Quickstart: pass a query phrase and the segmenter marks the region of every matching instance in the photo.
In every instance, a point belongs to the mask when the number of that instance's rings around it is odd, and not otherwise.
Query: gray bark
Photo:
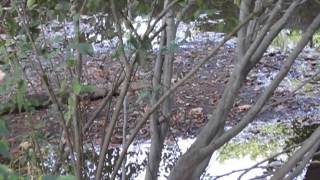
[[[303,144],[301,148],[294,153],[289,160],[283,167],[276,171],[273,177],[272,176],[272,180],[283,179],[288,172],[294,167],[295,167],[298,162],[302,160],[302,159],[305,155],[313,146],[319,142],[320,134],[320,128],[318,128]],[[305,33],[302,40],[299,43],[293,53],[297,53],[296,54],[300,53],[303,48],[304,47],[305,47],[312,36],[320,27],[320,13],[315,19],[308,29]],[[312,156],[308,158],[310,159],[309,160],[313,157]]]
[[[163,104],[162,111],[163,116],[160,122],[159,115],[157,110],[152,114],[151,119],[150,127],[151,133],[151,142],[150,153],[148,159],[148,165],[146,169],[146,173],[145,180],[152,180],[157,179],[157,175],[161,158],[164,141],[167,133],[168,121],[171,114],[171,109],[172,101],[170,97],[165,100]],[[157,58],[156,65],[154,70],[153,87],[153,95],[151,105],[155,104],[159,100],[159,95],[161,76],[161,72],[163,69],[163,92],[167,92],[171,87],[172,71],[173,66],[174,52],[172,51],[167,52],[163,57],[161,49]],[[166,30],[162,34],[161,45],[165,45],[169,50],[175,40],[175,36],[176,28],[175,24],[172,10],[168,10],[165,20],[166,25],[167,23]],[[165,1],[164,7],[165,9],[170,1]]]
[[[237,52],[238,56],[243,57],[245,53],[245,50],[247,46],[247,33],[246,35],[248,25],[247,25],[243,27],[238,31],[237,38]],[[249,10],[251,3],[252,5],[252,0],[242,0],[240,5],[240,9],[239,20],[240,23],[244,21],[246,17],[250,14],[250,8]]]
[[[150,180],[157,179],[157,175],[159,167],[159,164],[161,160],[161,152],[159,152],[159,150],[161,151],[163,147],[163,141],[161,144],[161,139],[163,139],[161,136],[161,132],[159,126],[159,113],[157,109],[151,116],[150,126],[151,142],[150,153],[148,157],[148,165],[147,165],[145,178],[146,180]],[[164,30],[161,34],[161,36],[160,49],[157,56],[156,63],[154,68],[153,85],[153,92],[151,101],[151,105],[152,105],[158,101],[160,94],[161,81],[162,69],[164,59],[163,52],[163,47],[165,47],[166,39],[166,33]]]
[[[283,1],[280,0],[274,7],[265,25],[259,32],[255,40],[251,45],[243,56],[239,59],[234,71],[226,87],[223,95],[219,102],[217,107],[214,112],[212,117],[200,133],[190,149],[179,159],[171,173],[168,179],[198,179],[201,171],[205,169],[205,165],[215,150],[228,141],[242,130],[245,126],[239,131],[223,141],[220,141],[222,136],[223,137],[230,132],[225,133],[223,129],[229,112],[240,88],[250,70],[260,59],[270,43],[284,26],[288,17],[298,5],[300,1],[296,1],[286,10],[286,14],[281,18],[278,21],[274,26],[273,23],[274,18],[279,15],[283,7],[281,6]],[[249,122],[252,121],[260,109],[258,108],[247,114],[246,118]],[[262,102],[260,101],[258,107],[262,107],[274,89],[267,92]],[[217,140],[220,144],[220,146],[216,146]],[[206,153],[202,152],[206,150]]]
[[[225,36],[223,40],[217,44],[215,48],[205,57],[200,60],[199,63],[180,80],[171,87],[167,92],[163,94],[155,104],[151,107],[150,106],[150,110],[145,113],[144,113],[143,117],[139,120],[136,126],[131,132],[130,136],[128,137],[127,142],[123,148],[123,150],[120,155],[114,167],[115,172],[120,168],[122,160],[123,160],[130,145],[133,141],[134,139],[137,135],[139,131],[147,121],[154,111],[156,111],[160,105],[164,102],[166,98],[170,95],[179,87],[194,75],[200,68],[203,65],[212,58],[225,43],[226,42],[231,39],[244,24],[248,23],[250,19],[251,19],[256,15],[262,13],[260,12],[254,12],[256,13],[251,13],[249,17],[241,24],[240,24],[230,33],[226,36]]]
[[[126,95],[123,103],[123,126],[122,139],[123,137],[122,141],[122,145],[124,145],[126,142],[127,129],[128,115],[128,106],[127,108],[128,102],[128,95]],[[126,180],[126,158],[125,158],[122,163],[122,169],[121,180]]]

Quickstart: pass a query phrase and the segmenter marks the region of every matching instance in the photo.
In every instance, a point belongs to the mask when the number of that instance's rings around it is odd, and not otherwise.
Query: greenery
[[[282,148],[285,142],[284,138],[291,135],[291,129],[285,124],[277,123],[275,124],[268,124],[260,126],[255,127],[253,130],[259,132],[252,135],[246,140],[235,140],[228,143],[224,145],[219,153],[218,160],[222,162],[230,159],[234,159],[241,158],[245,156],[250,156],[254,160],[259,157],[263,157],[266,158],[272,155],[276,152]],[[244,132],[244,134],[251,132]]]
[[[194,127],[187,127],[184,123],[181,129],[201,128],[202,124],[215,130],[202,136],[201,142],[192,147],[198,150],[211,144],[221,135],[219,129],[224,129],[235,104],[240,90],[252,68],[258,67],[262,54],[268,49],[254,43],[257,37],[253,34],[261,32],[266,23],[264,18],[270,15],[272,4],[259,12],[249,13],[251,19],[240,26],[239,9],[244,1],[238,0],[168,0],[162,1],[140,0],[89,0],[83,1],[69,0],[14,0],[0,2],[0,31],[4,36],[0,38],[0,70],[5,76],[0,82],[0,179],[18,180],[23,179],[58,180],[88,179],[94,177],[98,179],[126,179],[137,176],[142,167],[130,162],[126,164],[126,157],[134,156],[126,152],[133,141],[140,135],[145,139],[151,137],[151,151],[147,153],[150,157],[144,166],[148,166],[146,179],[155,179],[158,173],[162,150],[173,124],[179,126],[178,122],[190,115]],[[184,108],[188,109],[191,103],[184,102],[184,98],[174,97],[174,93],[180,85],[187,84],[205,63],[216,58],[220,60],[220,56],[214,56],[222,49],[226,52],[231,66],[236,68],[223,67],[224,71],[235,75],[220,77],[226,78],[220,81],[214,74],[216,79],[206,83],[219,86],[219,90],[205,97],[214,99],[211,104],[217,107],[209,121],[196,97],[191,104],[199,106],[184,117],[175,116],[176,109],[171,101],[176,100],[186,104]],[[214,152],[219,149],[219,160],[223,161],[248,155],[253,159],[262,156],[268,156],[284,145],[280,139],[293,133],[285,124],[268,124],[257,127],[250,138],[242,141],[231,141],[210,151]],[[174,56],[181,50],[180,45],[187,42],[177,42],[177,28],[180,22],[194,21],[198,31],[210,31],[228,33],[223,35],[225,43],[239,33],[245,33],[243,42],[245,53],[253,48],[257,50],[246,56],[240,57],[241,48],[231,50],[217,42],[211,43],[210,47],[201,49],[201,53],[195,54],[192,48],[185,50],[186,57]],[[265,32],[273,40],[272,45],[284,51],[300,42],[304,29],[294,28],[280,28],[274,34]],[[306,133],[300,133],[298,125],[294,123],[292,130],[303,139],[295,140],[290,139],[289,145],[302,142],[314,132],[314,128]],[[320,32],[313,34],[314,47],[320,47]],[[177,161],[178,165],[170,162],[167,169],[171,170],[173,166],[192,166],[184,161]],[[109,153],[113,143],[122,144],[121,151]],[[287,7],[281,7],[278,16],[274,17],[275,21],[283,16]],[[267,93],[264,105],[272,94],[276,94],[274,89],[267,92],[268,88],[263,93]],[[179,60],[185,69],[181,70],[173,65],[175,60]],[[204,67],[211,70],[209,76],[213,76],[213,71],[220,71],[217,61],[215,68]],[[242,113],[251,108],[251,105],[237,106]],[[184,75],[175,82],[172,77],[179,73]],[[249,24],[256,23],[252,30],[256,30],[249,33]],[[193,68],[184,58],[196,62]],[[311,91],[315,87],[307,84],[305,89]],[[191,31],[187,30],[186,37],[192,37]],[[142,87],[135,87],[135,82],[141,82]],[[195,154],[196,162],[204,161]],[[233,53],[236,58],[242,61],[232,61]],[[225,88],[223,96],[220,92],[221,87]],[[223,104],[215,102],[221,97]],[[96,51],[101,45],[103,52]],[[137,16],[143,20],[135,22]],[[16,128],[9,129],[8,124]],[[136,108],[128,110],[127,106]],[[99,99],[99,103],[91,101]],[[219,84],[229,81],[226,85]],[[248,29],[242,32],[244,26]],[[143,32],[137,31],[143,27]],[[272,27],[268,32],[277,27]]]

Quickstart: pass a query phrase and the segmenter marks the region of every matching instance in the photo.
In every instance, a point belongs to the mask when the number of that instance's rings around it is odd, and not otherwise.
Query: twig
[[[208,154],[210,154],[215,150],[223,145],[227,141],[235,136],[245,128],[248,124],[254,120],[254,118],[260,111],[266,102],[272,95],[274,91],[278,86],[287,74],[289,70],[296,58],[303,48],[307,39],[309,35],[303,38],[298,44],[294,51],[290,55],[285,62],[282,68],[270,85],[266,89],[256,102],[238,124],[231,129],[225,132],[220,136],[216,139],[213,139],[209,145],[201,150],[202,158],[206,158]],[[253,63],[252,66],[257,63],[265,50],[271,42],[274,37],[276,36],[280,29],[282,29],[285,24],[292,13],[294,13],[295,8],[298,6],[298,2],[294,1],[286,11],[284,15],[273,25],[272,24],[271,31],[267,35],[262,41],[265,42],[257,50],[250,61]],[[261,44],[261,41],[257,42]],[[201,153],[197,151],[199,154]]]
[[[232,174],[248,170],[250,168],[242,168],[244,169],[240,169],[234,170],[224,174],[216,176],[215,177],[213,180],[215,180],[223,177],[228,176]],[[257,166],[253,168],[259,168],[264,169],[268,167],[266,166]]]
[[[294,145],[285,149],[284,150],[273,155],[265,159],[264,160],[257,163],[249,168],[246,169],[238,178],[238,180],[239,180],[247,173],[253,169],[266,162],[270,160],[275,158],[276,157],[289,151],[290,150],[295,148],[301,145],[301,143]]]
[[[156,11],[155,12],[156,6],[156,5],[158,1],[153,1],[153,3],[151,7],[152,7],[152,8],[149,14],[149,18],[147,26],[146,30],[147,29],[149,29],[151,24],[151,22],[154,18],[153,17]]]
[[[141,46],[141,38],[137,31],[134,27],[131,20],[121,12],[121,15],[125,20],[131,31],[133,32],[137,39]]]
[[[145,36],[149,36],[149,35],[154,29],[156,25],[166,14],[172,7],[173,6],[181,0],[175,0],[171,2],[166,6],[166,8],[161,11],[155,19],[154,23],[151,25],[149,27],[146,31],[142,38],[142,40]]]
[[[124,145],[126,141],[127,127],[128,115],[128,111],[127,107],[128,103],[128,95],[126,95],[126,96],[123,103],[123,129],[122,140],[122,144]],[[122,180],[126,180],[126,159],[124,159],[122,163]]]
[[[162,31],[164,31],[167,25],[168,24],[164,23],[150,38],[150,41],[154,40]]]
[[[72,92],[72,96],[74,99],[74,109],[73,113],[72,120],[74,135],[74,143],[76,154],[76,164],[77,168],[75,171],[76,175],[79,180],[83,179],[82,170],[83,172],[83,138],[81,117],[82,117],[79,95]],[[70,8],[71,17],[73,18],[74,34],[74,40],[77,45],[82,41],[80,38],[80,13],[78,18],[77,16],[78,12],[78,4],[77,0],[70,0],[71,7]],[[76,56],[77,62],[75,68],[76,75],[74,79],[72,80],[76,81],[81,84],[82,70],[82,55],[78,47],[76,51]]]
[[[73,147],[71,142],[67,126],[66,125],[66,121],[65,121],[63,113],[60,107],[56,96],[49,82],[48,76],[46,74],[43,68],[37,48],[34,40],[33,39],[29,30],[29,28],[24,19],[19,10],[16,6],[14,7],[18,15],[22,22],[22,25],[24,29],[31,44],[32,50],[35,56],[35,58],[39,66],[40,70],[41,71],[36,71],[39,76],[40,76],[46,87],[49,93],[51,99],[53,103],[58,111],[60,122],[65,132],[65,135],[66,141],[68,145],[71,150],[71,159],[73,163],[75,169],[76,169],[75,165],[76,165],[73,151]],[[32,60],[31,62],[35,68],[36,66]],[[22,10],[24,10],[23,7]]]
[[[199,61],[199,63],[188,73],[179,81],[175,84],[164,94],[162,96],[144,115],[138,122],[136,126],[132,131],[131,135],[128,137],[127,142],[122,151],[118,159],[114,168],[114,172],[117,172],[119,169],[123,159],[129,147],[138,133],[139,131],[149,118],[150,116],[162,103],[168,97],[180,86],[184,83],[191,77],[199,70],[201,66],[211,59],[226,42],[233,37],[242,26],[249,22],[250,19],[257,15],[257,12],[253,13],[251,13],[243,23],[238,25],[233,31],[226,36],[224,38],[206,57]]]
[[[126,56],[124,49],[125,48],[124,43],[122,37],[122,30],[121,26],[116,7],[115,2],[114,0],[110,0],[111,4],[111,8],[114,21],[116,25],[116,33],[119,40],[118,44],[119,44],[120,48],[119,46],[120,55],[120,59],[124,65],[126,70],[128,70],[130,67],[128,59]]]
[[[303,158],[297,165],[297,167],[295,167],[291,173],[284,179],[286,180],[290,180],[299,175],[306,166],[306,165],[314,155],[315,152],[318,148],[320,143],[318,140],[318,142],[314,144],[312,148],[310,148],[310,149]]]
[[[320,74],[320,70],[318,71],[309,78],[303,82],[291,92],[284,98],[276,98],[278,99],[274,102],[265,106],[261,111],[260,114],[264,112],[270,108],[271,107],[282,103],[288,101],[288,99],[290,99],[295,95],[296,95],[297,92],[307,84],[311,82],[313,80]]]

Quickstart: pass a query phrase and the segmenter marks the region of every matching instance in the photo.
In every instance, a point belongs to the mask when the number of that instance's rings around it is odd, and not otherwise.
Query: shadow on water
[[[301,143],[311,135],[320,125],[318,121],[318,118],[314,116],[304,116],[306,117],[296,119],[293,121],[291,125],[292,129],[292,135],[286,142],[286,146],[292,146],[292,145]],[[306,167],[304,180],[318,180],[319,178],[320,167],[319,160],[320,162],[320,157],[319,153],[316,153],[316,154],[312,159],[308,166]],[[316,152],[320,152],[320,147],[316,150]]]
[[[146,160],[138,161],[137,160],[139,156],[139,152],[132,151],[130,152],[129,152],[127,156],[128,160],[126,164],[126,168],[125,170],[127,179],[136,179],[138,175],[144,168],[146,164]],[[105,164],[105,165],[103,169],[104,179],[106,179],[111,176],[111,175],[113,171],[113,166],[116,162],[121,152],[121,148],[117,147],[108,150],[106,155]],[[94,179],[96,166],[92,163],[94,162],[98,162],[98,159],[99,155],[97,151],[92,149],[87,149],[87,150],[85,154],[85,159],[87,159],[86,163],[86,167],[87,177],[89,177],[89,179]],[[118,174],[117,173],[118,178],[120,178],[122,173],[120,170]]]

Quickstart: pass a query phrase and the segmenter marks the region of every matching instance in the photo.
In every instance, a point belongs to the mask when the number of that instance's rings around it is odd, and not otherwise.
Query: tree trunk
[[[159,164],[161,160],[161,152],[163,147],[163,143],[161,140],[161,133],[159,127],[159,112],[156,110],[151,116],[150,126],[151,142],[150,153],[148,157],[148,164],[146,170],[145,180],[150,180],[157,179],[157,175],[159,167]],[[162,69],[164,58],[162,54],[163,52],[162,50],[165,45],[166,34],[165,30],[161,35],[160,49],[158,53],[154,70],[153,83],[153,92],[151,102],[151,106],[158,101],[160,94],[161,81]]]
[[[153,84],[153,95],[152,99],[151,104],[152,105],[158,101],[160,93],[159,92],[161,83],[162,68],[163,70],[163,93],[169,90],[171,86],[172,70],[173,66],[174,52],[170,51],[163,56],[161,48],[165,45],[169,50],[171,45],[175,40],[176,27],[174,21],[173,14],[172,10],[169,10],[165,21],[167,25],[165,32],[162,33],[160,51],[159,51],[154,71]],[[157,176],[161,159],[162,151],[164,145],[164,141],[167,133],[168,121],[171,114],[171,100],[169,96],[164,102],[162,109],[162,113],[163,115],[161,121],[160,120],[158,111],[156,111],[152,114],[150,127],[151,133],[151,144],[150,151],[146,173],[145,180],[152,180],[157,179]],[[164,5],[164,9],[170,1],[166,0]]]
[[[307,169],[306,176],[305,174],[304,180],[317,180],[319,179],[320,169],[320,164],[318,163],[313,163],[309,165]],[[317,162],[320,161],[320,155],[318,154],[319,155],[315,155],[312,160],[313,161]],[[319,152],[320,151],[320,147],[319,146],[316,152]]]
[[[268,18],[266,22],[258,28],[259,31],[253,42],[246,48],[246,43],[240,40],[242,44],[238,51],[239,51],[237,63],[233,71],[223,94],[214,112],[212,117],[197,137],[196,141],[192,145],[189,149],[178,161],[169,176],[169,180],[183,179],[188,180],[199,179],[202,173],[205,169],[213,152],[219,148],[240,132],[244,128],[243,124],[247,124],[252,121],[259,110],[270,97],[270,93],[274,91],[273,87],[268,91],[265,92],[266,96],[262,96],[263,102],[257,101],[260,104],[255,104],[258,108],[251,109],[243,119],[243,123],[241,123],[230,130],[226,131],[224,130],[226,121],[229,113],[240,89],[249,72],[260,59],[265,51],[272,41],[284,26],[287,20],[294,10],[299,5],[299,1],[294,1],[281,17],[278,17],[283,9],[283,1],[281,0],[271,9],[265,10],[265,13],[268,13]],[[251,36],[245,33],[244,33],[244,37]],[[276,18],[278,19],[276,23],[273,22]],[[249,2],[247,1],[242,1],[242,3]],[[250,8],[241,8],[245,10]],[[249,32],[246,29],[244,32]]]

